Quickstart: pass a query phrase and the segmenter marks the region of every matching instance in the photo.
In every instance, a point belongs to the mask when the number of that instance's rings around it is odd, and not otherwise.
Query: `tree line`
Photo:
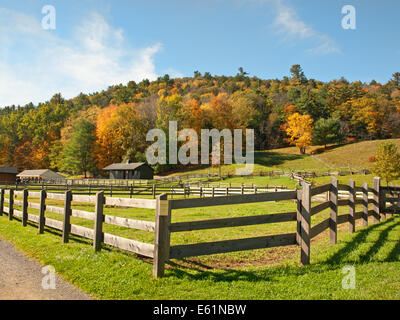
[[[60,93],[56,94],[49,100],[36,106],[31,103],[25,106],[8,106],[0,109],[0,164],[14,166],[21,169],[49,168],[66,173],[100,175],[103,167],[112,163],[130,160],[136,162],[145,160],[145,151],[150,143],[146,142],[146,133],[152,128],[161,128],[167,132],[170,119],[178,121],[179,129],[193,128],[200,134],[200,129],[240,129],[251,128],[255,130],[255,148],[261,150],[296,145],[303,154],[311,144],[320,145],[374,139],[395,138],[400,136],[400,73],[396,72],[387,83],[382,84],[373,80],[369,83],[350,82],[343,78],[326,82],[307,78],[300,65],[290,67],[290,74],[282,79],[261,79],[250,75],[241,68],[235,76],[213,76],[208,72],[195,71],[193,77],[173,79],[166,75],[154,81],[144,80],[139,83],[131,81],[125,85],[119,84],[91,94],[81,94],[71,99],[64,99]],[[157,172],[171,169],[171,165],[155,166]]]

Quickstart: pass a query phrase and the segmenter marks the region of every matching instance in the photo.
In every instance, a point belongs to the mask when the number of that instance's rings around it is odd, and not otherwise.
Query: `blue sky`
[[[289,73],[290,65],[301,64],[307,77],[327,81],[343,76],[351,81],[358,80],[368,82],[373,79],[385,83],[395,71],[400,71],[400,39],[398,35],[400,28],[400,2],[396,0],[331,0],[327,1],[317,0],[172,0],[168,1],[156,0],[138,1],[118,0],[42,1],[26,0],[16,1],[2,0],[0,4],[0,106],[45,101],[58,91],[68,98],[81,93],[100,91],[110,85],[146,78],[152,80],[167,73],[173,76],[192,76],[194,70],[220,75],[235,75],[239,66],[248,72],[261,78],[281,78]],[[42,9],[46,5],[53,5],[56,10],[56,30],[45,30],[41,27]],[[356,30],[344,30],[340,22],[344,16],[341,12],[343,5],[353,5],[356,10]]]

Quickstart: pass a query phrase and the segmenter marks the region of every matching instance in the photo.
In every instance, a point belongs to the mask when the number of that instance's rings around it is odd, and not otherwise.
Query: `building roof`
[[[65,178],[61,175],[48,169],[42,169],[38,170],[26,170],[17,175],[19,177],[34,178],[53,179],[63,179]]]
[[[17,174],[18,172],[17,168],[14,167],[2,166],[0,168],[0,173],[13,174]]]
[[[39,177],[41,176],[49,170],[47,169],[43,169],[41,170],[25,170],[19,174],[18,173],[18,177]]]
[[[152,169],[153,170],[151,167],[146,164],[147,163],[141,162],[143,163],[118,163],[112,164],[104,168],[103,170],[109,171],[116,170],[134,170],[144,165],[145,165]]]

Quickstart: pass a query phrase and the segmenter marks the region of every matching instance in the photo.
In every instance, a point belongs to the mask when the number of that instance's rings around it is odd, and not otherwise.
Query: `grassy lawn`
[[[254,163],[255,161],[254,170],[256,172],[262,171],[283,170],[287,172],[292,170],[320,171],[325,171],[331,168],[314,157],[299,154],[298,148],[292,147],[286,148],[265,151],[255,151]],[[200,173],[219,173],[219,167],[210,168],[206,168],[195,169],[182,173],[184,174],[191,173],[191,174]],[[233,174],[236,168],[244,167],[243,165],[234,164],[230,165],[222,165],[221,168],[222,175]],[[171,175],[180,175],[181,173],[175,173]]]
[[[339,169],[348,170],[350,166],[353,169],[370,169],[374,163],[369,161],[369,157],[374,156],[380,143],[385,142],[391,142],[396,144],[400,149],[400,139],[387,139],[385,140],[379,140],[365,141],[339,146],[330,146],[325,152],[313,156],[307,155],[301,155],[298,148],[294,147],[281,148],[265,151],[255,151],[254,168],[255,173],[262,171],[282,170],[287,172],[291,170],[296,171],[316,171],[339,170]],[[205,167],[191,170],[184,173],[219,173],[219,168],[210,168]],[[234,164],[232,165],[223,165],[220,170],[224,176],[228,173],[233,174],[236,168],[243,166]],[[307,154],[316,149],[321,149],[323,146],[312,146],[307,149]],[[179,175],[182,173],[175,173],[171,175]]]
[[[384,140],[379,140],[365,141],[346,145],[334,148],[326,151],[314,157],[321,159],[333,167],[341,167],[346,168],[350,167],[360,169],[367,169],[372,167],[373,163],[368,161],[369,157],[376,155],[377,149],[380,143],[385,142],[391,142],[397,145],[398,148],[400,148],[400,139],[388,139]]]
[[[311,266],[299,267],[299,248],[295,246],[248,251],[171,261],[167,268],[165,279],[152,279],[152,261],[107,246],[99,253],[93,253],[92,241],[73,236],[69,244],[62,245],[60,232],[46,228],[44,235],[37,235],[37,227],[31,223],[24,229],[17,218],[10,223],[4,215],[0,220],[0,237],[12,242],[31,257],[46,265],[53,265],[60,276],[100,299],[354,299],[400,299],[400,293],[400,218],[396,217],[366,228],[358,226],[356,234],[348,235],[347,224],[339,225],[338,245],[333,246],[328,245],[327,230],[312,241]],[[173,210],[173,222],[294,211],[295,203],[290,201],[179,210]],[[295,222],[178,233],[172,234],[171,245],[250,237],[272,234],[295,232]],[[154,234],[115,226],[106,226],[104,231],[130,238],[151,243],[154,239]],[[154,220],[154,210],[105,208],[106,214],[149,220]],[[349,264],[356,268],[356,290],[342,290],[342,267]],[[93,222],[73,217],[73,223],[93,228]],[[326,218],[330,213],[326,211],[312,217],[313,225]],[[74,208],[93,211],[92,205],[74,204]],[[46,212],[47,217],[61,219],[62,215]],[[49,200],[48,204],[61,205],[56,200]],[[347,213],[347,207],[342,207],[340,213]]]

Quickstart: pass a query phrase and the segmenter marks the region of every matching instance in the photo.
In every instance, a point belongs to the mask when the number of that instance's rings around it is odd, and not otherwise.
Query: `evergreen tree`
[[[341,142],[343,140],[343,136],[340,133],[340,124],[338,120],[332,119],[328,119],[320,118],[315,124],[313,135],[313,145],[324,145],[325,149],[327,144],[332,144]]]
[[[90,122],[84,119],[79,119],[75,124],[73,128],[73,134],[70,141],[65,145],[63,152],[64,159],[65,169],[73,173],[83,173],[84,177],[87,178],[87,173],[95,168],[94,163],[93,153],[95,141],[96,140],[95,133],[95,126]]]

